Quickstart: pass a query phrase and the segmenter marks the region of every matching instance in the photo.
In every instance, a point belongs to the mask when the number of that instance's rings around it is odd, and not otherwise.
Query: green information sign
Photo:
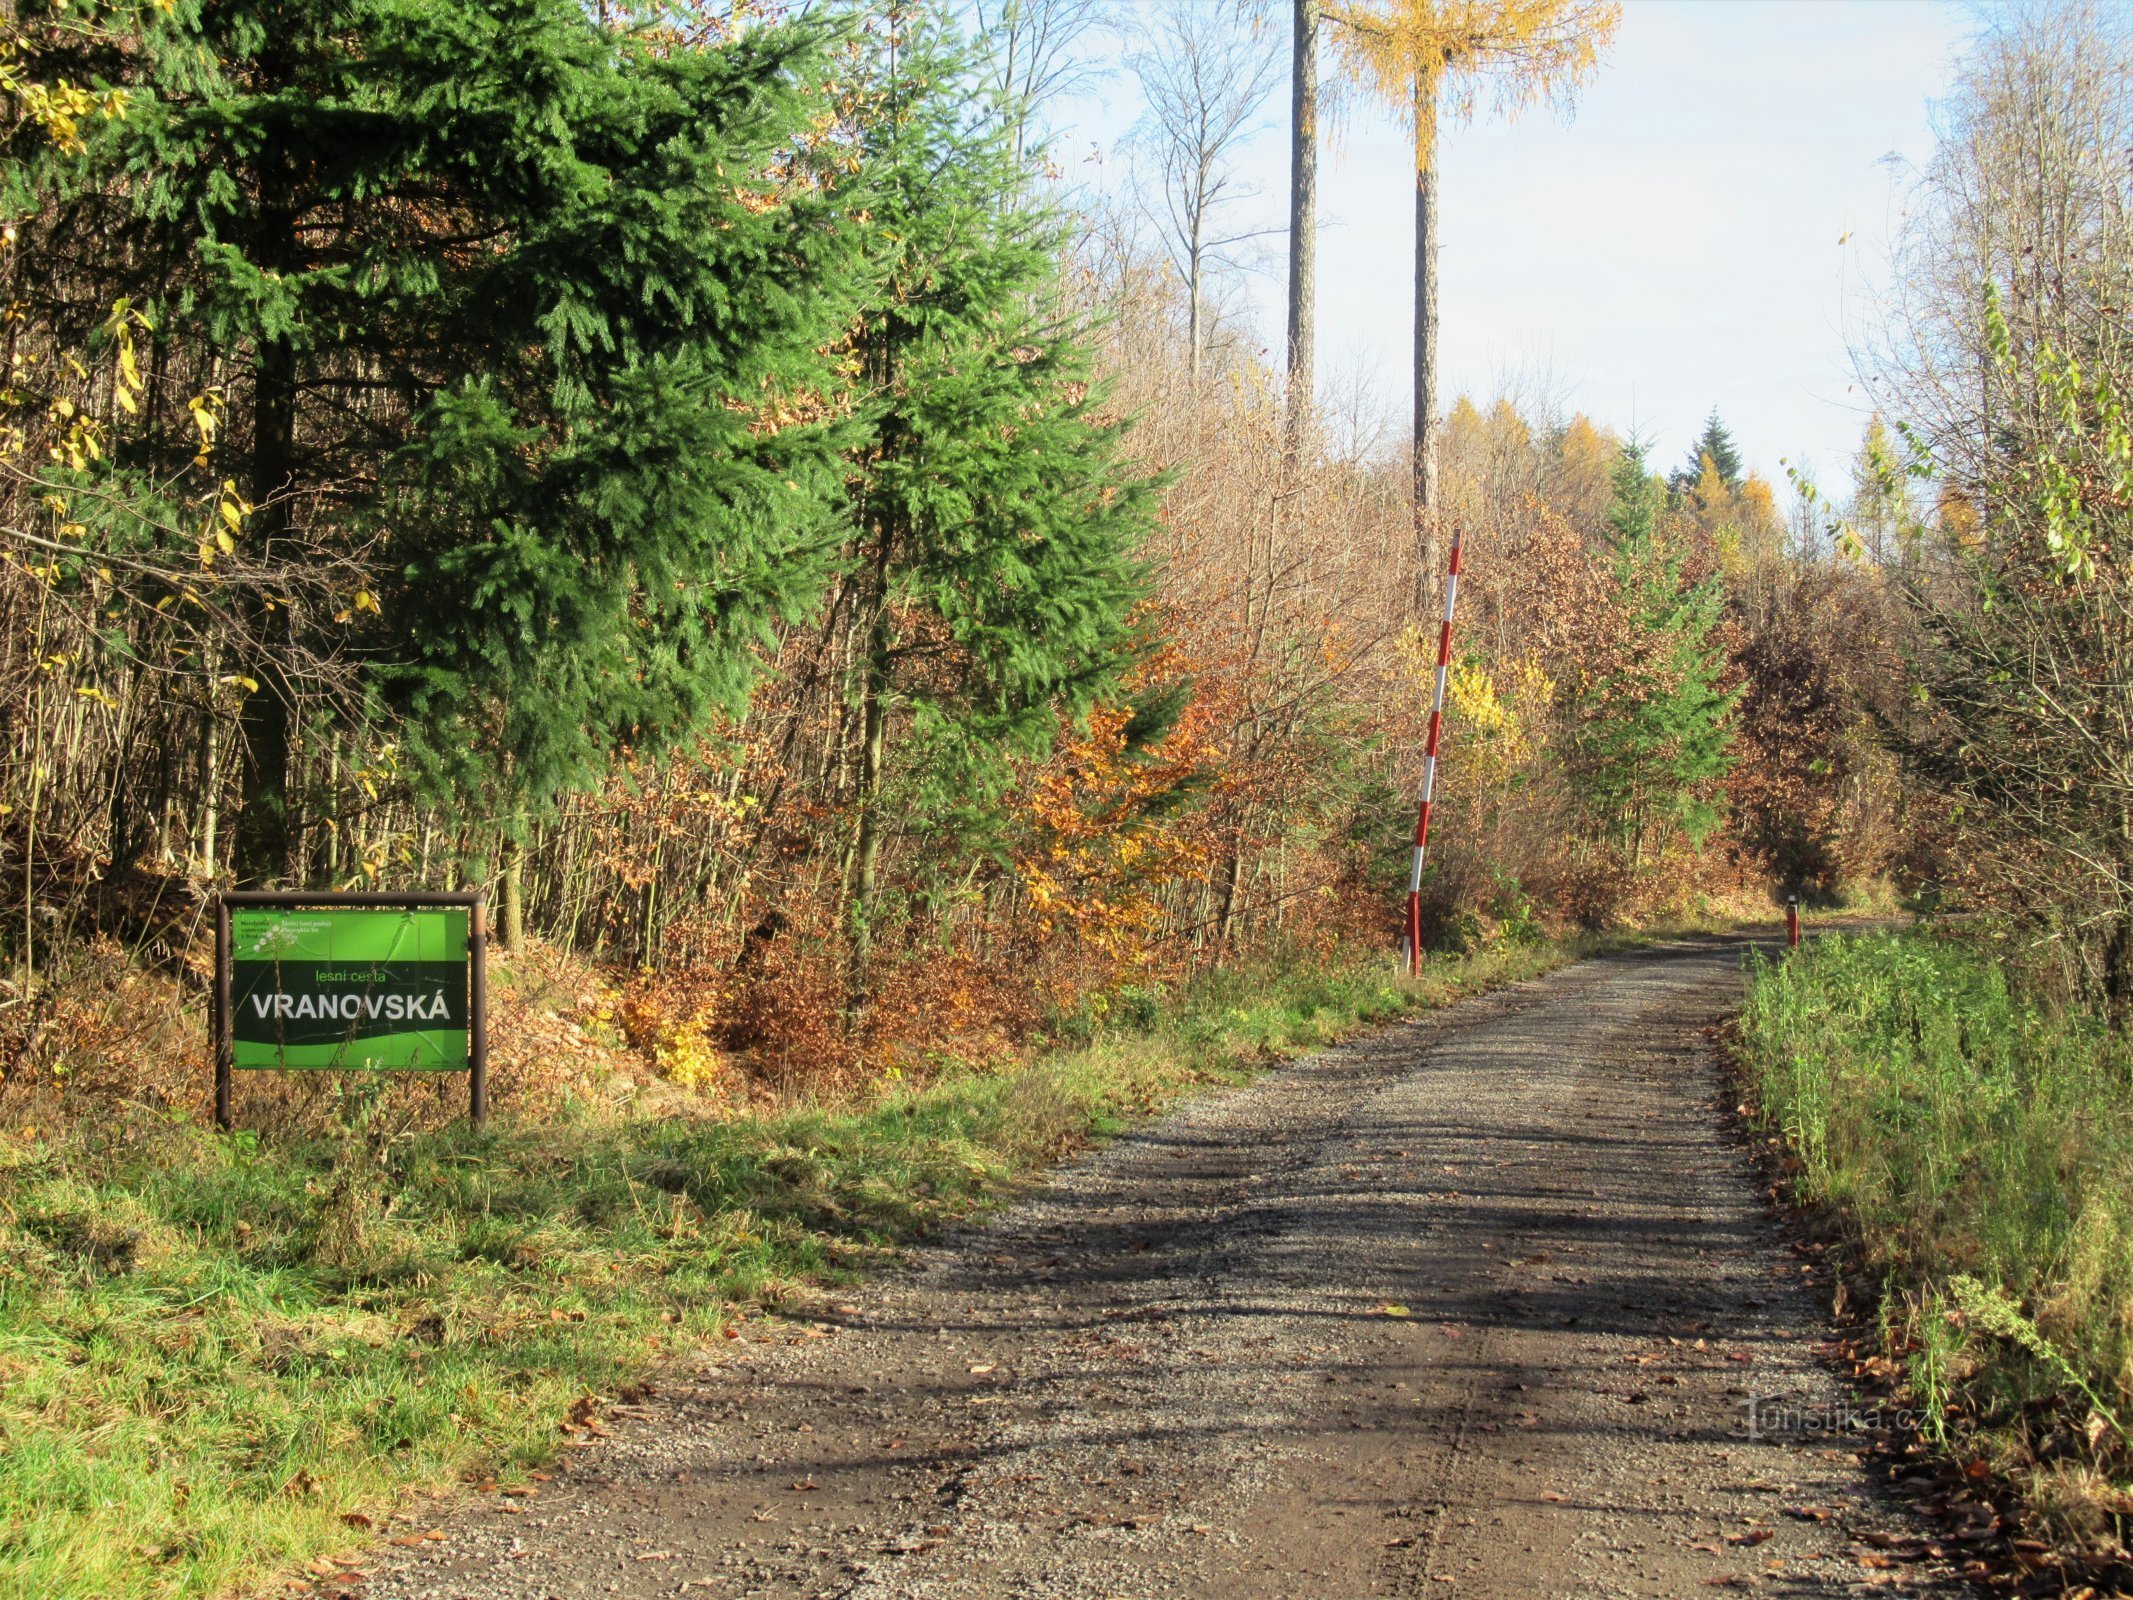
[[[231,1065],[236,1068],[462,1071],[469,1065],[469,912],[461,908],[275,908],[237,910],[231,914],[232,968]]]
[[[220,897],[217,907],[215,1022],[215,1110],[218,1124],[231,1127],[233,1070],[282,1070],[469,1073],[468,1114],[478,1127],[486,1116],[485,933],[480,895],[232,891]]]

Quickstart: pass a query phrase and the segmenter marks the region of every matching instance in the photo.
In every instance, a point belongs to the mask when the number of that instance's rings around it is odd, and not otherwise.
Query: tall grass
[[[2093,1018],[2054,1010],[2012,988],[1996,964],[1975,949],[1924,933],[1829,936],[1753,971],[1742,1023],[1746,1061],[1763,1116],[1788,1144],[1800,1194],[1844,1218],[1855,1257],[1888,1284],[1884,1319],[1934,1431],[1985,1451],[2029,1483],[2047,1507],[2096,1533],[2124,1497],[2108,1480],[2127,1474],[2133,1409],[2133,1051]]]
[[[0,1151],[0,1595],[12,1600],[207,1594],[358,1541],[346,1519],[378,1516],[410,1487],[526,1470],[553,1450],[569,1407],[719,1333],[737,1304],[779,1306],[809,1283],[834,1282],[879,1253],[1006,1196],[1034,1169],[1199,1085],[1241,1079],[1261,1064],[1483,984],[1545,969],[1565,952],[1539,948],[1440,964],[1418,985],[1395,980],[1383,962],[1282,965],[1215,975],[1185,994],[1128,996],[1122,1013],[1081,1021],[1082,1043],[1003,1070],[947,1066],[924,1088],[886,1086],[868,1101],[731,1120],[678,1117],[510,1125],[394,1138],[379,1129],[370,1100],[352,1091],[341,1138],[298,1143],[218,1135],[178,1119],[117,1125],[57,1142],[12,1138]]]

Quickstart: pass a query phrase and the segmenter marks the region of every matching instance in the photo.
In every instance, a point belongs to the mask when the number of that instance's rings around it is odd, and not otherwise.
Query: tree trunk
[[[241,888],[279,884],[289,874],[289,767],[292,726],[289,688],[267,636],[276,626],[287,627],[287,612],[258,599],[250,607],[249,623],[260,651],[249,672],[255,683],[241,707],[241,806],[235,829],[236,880]],[[247,496],[255,507],[250,528],[263,564],[272,562],[289,521],[288,491],[294,463],[296,376],[295,348],[287,338],[262,340],[254,365],[253,434]],[[270,148],[261,156],[261,205],[257,256],[267,270],[288,270],[296,254],[295,217],[280,151]]]
[[[889,674],[890,620],[886,599],[877,602],[878,609],[870,631],[862,701],[861,765],[858,794],[859,812],[854,858],[847,996],[849,1020],[856,1025],[866,1009],[881,839],[880,798],[884,771]]]
[[[1191,224],[1188,258],[1188,316],[1189,376],[1194,389],[1198,388],[1202,375],[1202,338],[1203,256],[1202,241],[1206,208],[1204,197],[1196,202]]]
[[[1287,429],[1290,452],[1296,452],[1313,398],[1315,349],[1315,252],[1317,148],[1317,56],[1321,0],[1294,0],[1292,39],[1292,119],[1287,320]]]
[[[2122,1033],[2133,1029],[2133,912],[2122,912],[2116,919],[2105,948],[2104,985],[2107,1019],[2113,1028]]]
[[[327,808],[322,887],[331,888],[338,884],[341,875],[343,814],[341,787],[341,742],[336,734],[329,739],[328,771],[325,803]]]
[[[1438,322],[1437,285],[1436,104],[1433,92],[1418,91],[1415,109],[1416,130],[1412,482],[1413,512],[1425,586],[1424,613],[1429,614],[1439,563],[1438,537],[1433,514],[1437,497],[1435,415]]]
[[[236,827],[236,880],[241,887],[273,886],[286,878],[289,868],[288,768],[291,751],[291,715],[288,686],[270,646],[264,646],[251,674],[257,687],[248,692],[240,712],[242,800]],[[250,495],[256,507],[252,530],[259,538],[262,561],[270,561],[277,552],[277,533],[287,524],[287,501],[277,499],[287,488],[293,451],[294,415],[294,357],[288,343],[276,341],[261,349],[255,389],[255,429]],[[286,613],[258,603],[252,609],[251,626],[261,639],[278,624],[286,627]]]
[[[514,832],[507,832],[501,844],[498,892],[497,941],[502,950],[515,953],[522,949],[524,936],[523,851],[518,835]]]
[[[1219,954],[1227,951],[1231,943],[1237,911],[1243,852],[1240,844],[1230,851],[1218,869],[1217,914],[1214,940]]]
[[[194,832],[195,870],[202,879],[213,880],[217,869],[217,832],[222,775],[220,765],[220,733],[212,702],[213,688],[219,675],[220,661],[219,645],[211,640],[207,648],[205,677],[207,701],[202,710],[198,746],[199,812]]]

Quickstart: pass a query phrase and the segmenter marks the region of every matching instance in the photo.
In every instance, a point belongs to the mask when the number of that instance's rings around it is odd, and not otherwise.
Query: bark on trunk
[[[2123,1033],[2133,1026],[2133,914],[2126,914],[2118,919],[2106,947],[2104,981],[2107,1018],[2113,1028]]]
[[[1439,542],[1434,515],[1437,493],[1435,414],[1438,327],[1437,260],[1436,132],[1437,110],[1433,93],[1418,92],[1415,109],[1416,130],[1412,490],[1414,522],[1423,575],[1425,616],[1434,609],[1434,592],[1440,560]]]
[[[240,765],[241,803],[235,834],[236,880],[241,887],[273,886],[285,880],[290,869],[288,785],[292,727],[288,685],[268,637],[273,627],[287,625],[287,612],[268,609],[263,600],[254,603],[248,623],[261,648],[249,674],[258,687],[248,691],[239,716],[242,756]],[[293,345],[286,339],[263,340],[255,360],[253,391],[253,436],[247,496],[256,507],[251,526],[263,564],[273,561],[289,520],[287,492],[294,464],[296,365]],[[271,148],[262,155],[258,259],[270,270],[288,270],[295,255],[295,218],[279,153]]]
[[[1203,232],[1205,215],[1204,188],[1203,197],[1196,207],[1192,218],[1188,260],[1188,316],[1189,376],[1194,389],[1198,388],[1202,376]]]
[[[498,892],[497,941],[502,950],[515,953],[522,948],[524,935],[523,849],[515,834],[507,834],[501,844]]]
[[[1219,869],[1218,908],[1216,920],[1215,941],[1218,951],[1226,951],[1231,943],[1238,907],[1238,897],[1242,866],[1242,850],[1232,851],[1224,860]]]
[[[241,887],[273,886],[286,878],[289,868],[288,770],[291,751],[289,688],[270,644],[263,648],[251,675],[257,687],[248,692],[240,713],[242,800],[236,826],[236,879]],[[275,499],[286,491],[293,454],[294,418],[294,357],[286,342],[276,342],[261,350],[255,388],[255,431],[250,490],[255,506],[253,532],[261,539],[261,560],[272,561],[287,517],[287,502]],[[255,605],[250,626],[262,640],[287,614]]]
[[[1291,452],[1297,450],[1313,399],[1315,348],[1315,243],[1317,155],[1317,55],[1321,0],[1294,0],[1292,39],[1292,120],[1287,322],[1287,432]]]
[[[890,620],[886,602],[882,601],[870,631],[862,707],[861,769],[859,783],[859,813],[854,859],[847,1000],[849,1018],[855,1026],[866,1010],[873,937],[878,863],[882,838],[880,798],[885,762]]]
[[[207,648],[205,681],[210,699],[201,712],[198,749],[199,809],[194,834],[195,870],[202,879],[214,879],[217,869],[217,834],[222,774],[220,764],[220,732],[212,703],[213,686],[219,679],[221,661],[219,645],[211,640]]]

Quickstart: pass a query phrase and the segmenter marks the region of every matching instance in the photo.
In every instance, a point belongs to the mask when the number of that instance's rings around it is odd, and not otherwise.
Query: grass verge
[[[62,1141],[13,1141],[0,1155],[0,1595],[10,1600],[212,1595],[348,1548],[408,1490],[527,1471],[553,1451],[570,1408],[719,1333],[737,1305],[776,1306],[809,1283],[836,1282],[884,1251],[997,1201],[1072,1148],[1201,1086],[1240,1081],[1266,1062],[1327,1044],[1366,1026],[1559,965],[1590,946],[1555,944],[1443,962],[1410,984],[1375,962],[1221,972],[1146,1013],[1144,1027],[1100,1027],[1087,1042],[1003,1071],[950,1069],[928,1086],[856,1104],[738,1119],[636,1118],[395,1136],[359,1086],[346,1092],[339,1138],[290,1144],[214,1134],[180,1118],[79,1132]]]
[[[1967,1462],[1982,1459],[2018,1486],[2059,1537],[2101,1553],[2125,1546],[2133,1503],[2133,1071],[2133,1051],[2092,1018],[2053,1012],[2012,991],[1996,965],[1973,949],[1922,932],[1828,936],[1753,972],[1742,1021],[1743,1055],[1760,1117],[1784,1142],[1795,1195],[1841,1223],[1851,1264],[1882,1285],[1880,1337],[1933,1441]]]

